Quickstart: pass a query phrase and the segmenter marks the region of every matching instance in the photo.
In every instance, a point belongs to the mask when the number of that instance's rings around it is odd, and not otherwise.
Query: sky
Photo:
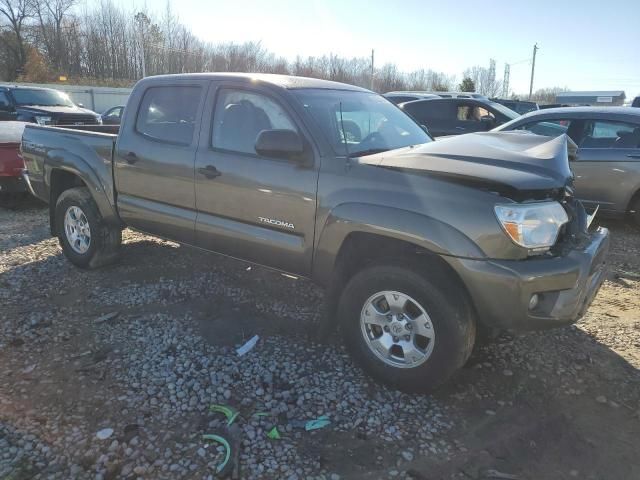
[[[171,0],[172,11],[204,41],[219,42],[261,41],[262,45],[277,55],[292,59],[297,55],[306,56],[334,53],[346,57],[368,57],[374,48],[376,65],[393,62],[404,72],[424,68],[455,75],[460,82],[463,70],[474,65],[488,66],[490,57],[497,61],[497,77],[502,78],[505,63],[511,63],[510,89],[517,93],[528,93],[533,45],[539,45],[533,90],[546,87],[568,87],[573,90],[625,90],[628,98],[640,95],[640,0],[530,0],[526,2],[514,0],[455,1],[407,0],[400,2],[373,0],[274,0],[264,1],[230,0]],[[166,2],[162,0],[115,0],[126,8],[145,6],[151,10],[164,10]]]

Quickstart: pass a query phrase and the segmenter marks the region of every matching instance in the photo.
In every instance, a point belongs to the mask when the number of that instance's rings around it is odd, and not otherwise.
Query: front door
[[[120,216],[127,225],[140,230],[187,243],[194,243],[195,221],[194,165],[197,146],[197,131],[209,81],[176,80],[173,84],[152,85],[142,91],[137,91],[137,97],[131,99],[131,105],[139,105],[138,111],[126,109],[115,152],[115,178],[118,194],[117,203]]]
[[[198,246],[221,253],[301,275],[309,274],[311,268],[316,207],[316,195],[319,166],[317,160],[305,165],[293,161],[263,157],[256,153],[255,146],[257,137],[262,130],[278,129],[295,130],[305,139],[309,138],[295,114],[275,93],[248,83],[246,89],[219,83],[216,89],[212,86],[203,116],[202,129],[196,160],[195,188],[197,209],[196,242]],[[311,143],[305,140],[310,156],[313,156]]]

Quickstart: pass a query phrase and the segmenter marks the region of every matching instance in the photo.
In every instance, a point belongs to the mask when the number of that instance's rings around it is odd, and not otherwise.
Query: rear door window
[[[582,148],[640,148],[640,125],[636,125],[623,122],[618,122],[602,120],[594,120],[585,122],[583,135],[579,146]]]
[[[145,93],[141,103],[136,122],[136,129],[139,133],[158,141],[176,144],[187,145],[191,144],[193,137],[198,109],[202,93],[202,88],[195,86],[168,86],[164,87],[150,87]]]

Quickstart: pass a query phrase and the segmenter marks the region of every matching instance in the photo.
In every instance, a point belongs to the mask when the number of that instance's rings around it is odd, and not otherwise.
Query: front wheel
[[[640,228],[640,195],[636,195],[636,198],[632,201],[631,206],[629,211],[629,215],[632,222],[635,226]]]
[[[394,388],[409,392],[430,392],[447,380],[455,371],[464,365],[472,350],[475,338],[475,322],[468,307],[465,295],[455,282],[450,282],[439,272],[433,280],[409,267],[387,265],[368,267],[355,275],[348,283],[341,297],[339,313],[347,345],[354,359],[373,377]]]
[[[121,230],[114,226],[106,225],[103,221],[96,204],[86,187],[78,187],[64,191],[58,198],[55,209],[55,226],[59,241],[65,255],[73,264],[81,268],[95,268],[110,263],[116,259],[121,242]]]

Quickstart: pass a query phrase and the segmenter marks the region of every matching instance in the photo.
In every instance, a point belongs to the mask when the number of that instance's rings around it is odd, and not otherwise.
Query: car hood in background
[[[421,145],[358,158],[358,163],[418,173],[423,173],[504,193],[561,190],[572,184],[573,176],[569,166],[568,157],[575,147],[565,134],[552,139],[528,133],[516,132],[482,132],[452,137]]]
[[[51,114],[55,115],[74,114],[79,114],[97,116],[97,114],[89,109],[78,107],[52,106],[39,106],[20,105],[16,107],[19,110],[26,112],[30,112],[36,114]]]

